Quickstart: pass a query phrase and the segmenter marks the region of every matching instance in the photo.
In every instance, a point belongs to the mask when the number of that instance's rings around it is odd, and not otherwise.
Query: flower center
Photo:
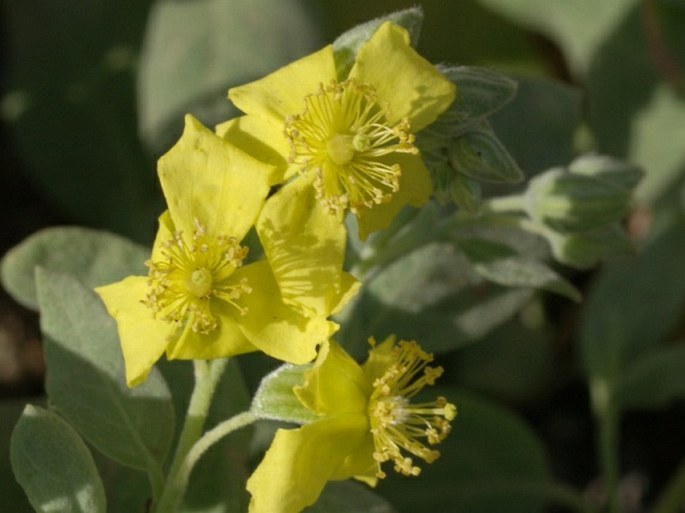
[[[181,325],[189,323],[193,331],[208,334],[217,327],[217,321],[211,310],[211,301],[216,300],[227,302],[233,306],[243,315],[247,312],[246,308],[239,305],[237,301],[242,294],[252,292],[246,280],[237,281],[231,277],[236,268],[240,266],[248,251],[246,247],[240,246],[238,240],[232,237],[221,236],[215,237],[208,236],[204,227],[196,219],[194,232],[190,244],[186,242],[181,232],[177,232],[174,237],[162,244],[161,259],[147,262],[149,269],[148,292],[143,302],[152,310],[154,315],[163,320]]]
[[[335,213],[348,207],[356,214],[360,208],[370,208],[374,205],[389,201],[394,193],[399,190],[400,165],[392,159],[393,154],[405,153],[418,154],[418,149],[413,145],[414,136],[410,131],[409,121],[405,119],[392,126],[387,121],[389,106],[378,101],[374,87],[349,79],[340,83],[334,81],[326,86],[321,84],[318,91],[305,97],[305,110],[285,120],[285,132],[291,146],[290,162],[299,166],[302,172],[313,172],[315,176],[315,185],[318,197],[329,212]]]
[[[434,445],[445,439],[451,428],[450,423],[456,416],[456,407],[446,401],[445,397],[438,397],[435,401],[413,404],[409,400],[426,385],[433,385],[444,370],[440,367],[430,367],[426,365],[433,360],[432,355],[424,352],[415,342],[401,341],[393,350],[395,359],[383,375],[374,382],[374,388],[369,405],[371,428],[375,446],[374,459],[380,463],[393,460],[395,471],[405,475],[418,475],[421,470],[407,453],[431,463],[439,457],[440,452],[425,445]],[[380,470],[377,474],[379,478],[384,478],[386,474]]]
[[[340,134],[336,134],[327,142],[327,152],[332,162],[341,166],[349,163],[355,157],[355,149],[352,145],[352,136]]]

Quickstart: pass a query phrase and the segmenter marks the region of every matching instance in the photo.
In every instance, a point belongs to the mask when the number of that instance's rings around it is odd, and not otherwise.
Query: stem
[[[670,480],[664,490],[660,495],[650,513],[677,513],[682,511],[682,506],[685,499],[685,460],[683,460],[674,476]]]
[[[195,384],[190,400],[184,423],[163,491],[154,509],[154,513],[172,513],[176,511],[185,490],[185,484],[182,488],[176,486],[176,476],[179,472],[188,454],[201,435],[207,418],[216,387],[228,362],[228,358],[209,362],[202,360],[194,360]]]
[[[593,508],[574,490],[562,484],[554,483],[548,485],[545,495],[555,504],[564,506],[569,510],[579,513],[594,513]]]
[[[608,513],[620,513],[620,500],[618,492],[619,476],[619,463],[618,459],[619,449],[619,421],[620,413],[612,397],[609,385],[603,380],[597,380],[591,384],[591,395],[593,407],[598,424],[598,438],[597,442],[600,462],[603,486],[607,493]]]
[[[481,209],[482,213],[495,213],[516,212],[525,211],[525,203],[526,199],[524,194],[517,194],[519,195],[514,195],[492,198],[484,202]]]
[[[198,440],[188,453],[186,457],[175,476],[174,487],[185,490],[191,473],[194,467],[203,454],[213,445],[229,434],[254,422],[259,419],[250,410],[236,415],[222,422],[206,433]]]

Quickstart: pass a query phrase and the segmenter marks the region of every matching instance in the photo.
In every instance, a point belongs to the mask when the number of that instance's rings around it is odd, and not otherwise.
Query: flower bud
[[[528,215],[535,221],[553,230],[564,233],[577,233],[596,229],[619,220],[627,213],[631,196],[629,190],[615,185],[610,180],[604,180],[592,175],[574,173],[564,168],[554,168],[539,175],[530,181],[526,196],[526,207]]]
[[[643,176],[643,171],[639,167],[608,156],[596,155],[582,155],[569,165],[569,169],[572,173],[594,177],[607,182],[619,188],[629,190],[633,190],[637,185]]]
[[[596,265],[601,261],[612,255],[630,253],[634,247],[625,232],[616,225],[611,225],[601,229],[577,234],[564,234],[550,230],[546,231],[544,235],[551,247],[553,255],[557,261],[577,269],[588,269]]]

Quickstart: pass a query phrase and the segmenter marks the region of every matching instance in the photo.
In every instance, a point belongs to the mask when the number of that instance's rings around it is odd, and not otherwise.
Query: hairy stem
[[[200,360],[194,360],[195,386],[191,396],[185,420],[162,494],[154,508],[154,513],[174,513],[177,509],[185,491],[186,481],[181,487],[176,476],[180,471],[188,454],[202,434],[216,388],[229,359],[208,361]]]

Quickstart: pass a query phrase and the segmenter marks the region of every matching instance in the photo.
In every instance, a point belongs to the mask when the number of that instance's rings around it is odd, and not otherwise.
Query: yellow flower
[[[361,367],[335,342],[324,343],[314,366],[304,374],[304,384],[294,387],[294,392],[302,405],[315,416],[313,421],[297,429],[279,429],[262,462],[248,481],[247,487],[252,496],[249,513],[297,513],[317,500],[327,481],[355,478],[373,486],[386,475],[380,465],[392,461],[395,472],[416,477],[420,472],[414,458],[422,459],[429,463],[436,460],[440,453],[431,447],[444,439],[450,431],[450,421],[456,416],[456,408],[441,396],[432,402],[412,403],[411,398],[425,386],[433,384],[442,373],[442,368],[428,366],[433,356],[425,352],[414,342],[400,341],[397,345],[393,336],[377,345],[372,338],[368,359]]]
[[[119,282],[96,289],[110,313],[117,321],[129,387],[145,380],[151,368],[165,351],[168,359],[211,359],[259,350],[277,358],[294,363],[307,363],[316,356],[316,346],[331,335],[339,326],[326,318],[356,292],[357,282],[341,270],[345,247],[345,232],[320,208],[301,211],[308,206],[306,198],[286,213],[281,194],[274,195],[268,202],[270,166],[254,159],[207,129],[191,116],[187,116],[185,131],[176,145],[158,161],[158,174],[169,209],[159,218],[159,227],[148,265],[149,276],[131,276]],[[240,243],[255,223],[269,259],[246,263],[248,249]],[[292,246],[284,243],[292,238]]]
[[[419,206],[426,202],[432,190],[428,173],[414,143],[414,134],[433,122],[455,100],[455,87],[433,66],[412,49],[408,32],[388,22],[383,24],[359,51],[348,77],[337,77],[332,45],[305,57],[255,82],[230,89],[229,97],[247,116],[227,122],[218,128],[218,134],[241,141],[247,151],[270,155],[271,162],[279,166],[281,172],[272,174],[273,181],[285,180],[299,174],[314,186],[318,198],[329,212],[339,212],[348,209],[357,215],[362,238],[373,231],[386,227],[401,208],[408,204]],[[271,150],[263,148],[267,140]]]

